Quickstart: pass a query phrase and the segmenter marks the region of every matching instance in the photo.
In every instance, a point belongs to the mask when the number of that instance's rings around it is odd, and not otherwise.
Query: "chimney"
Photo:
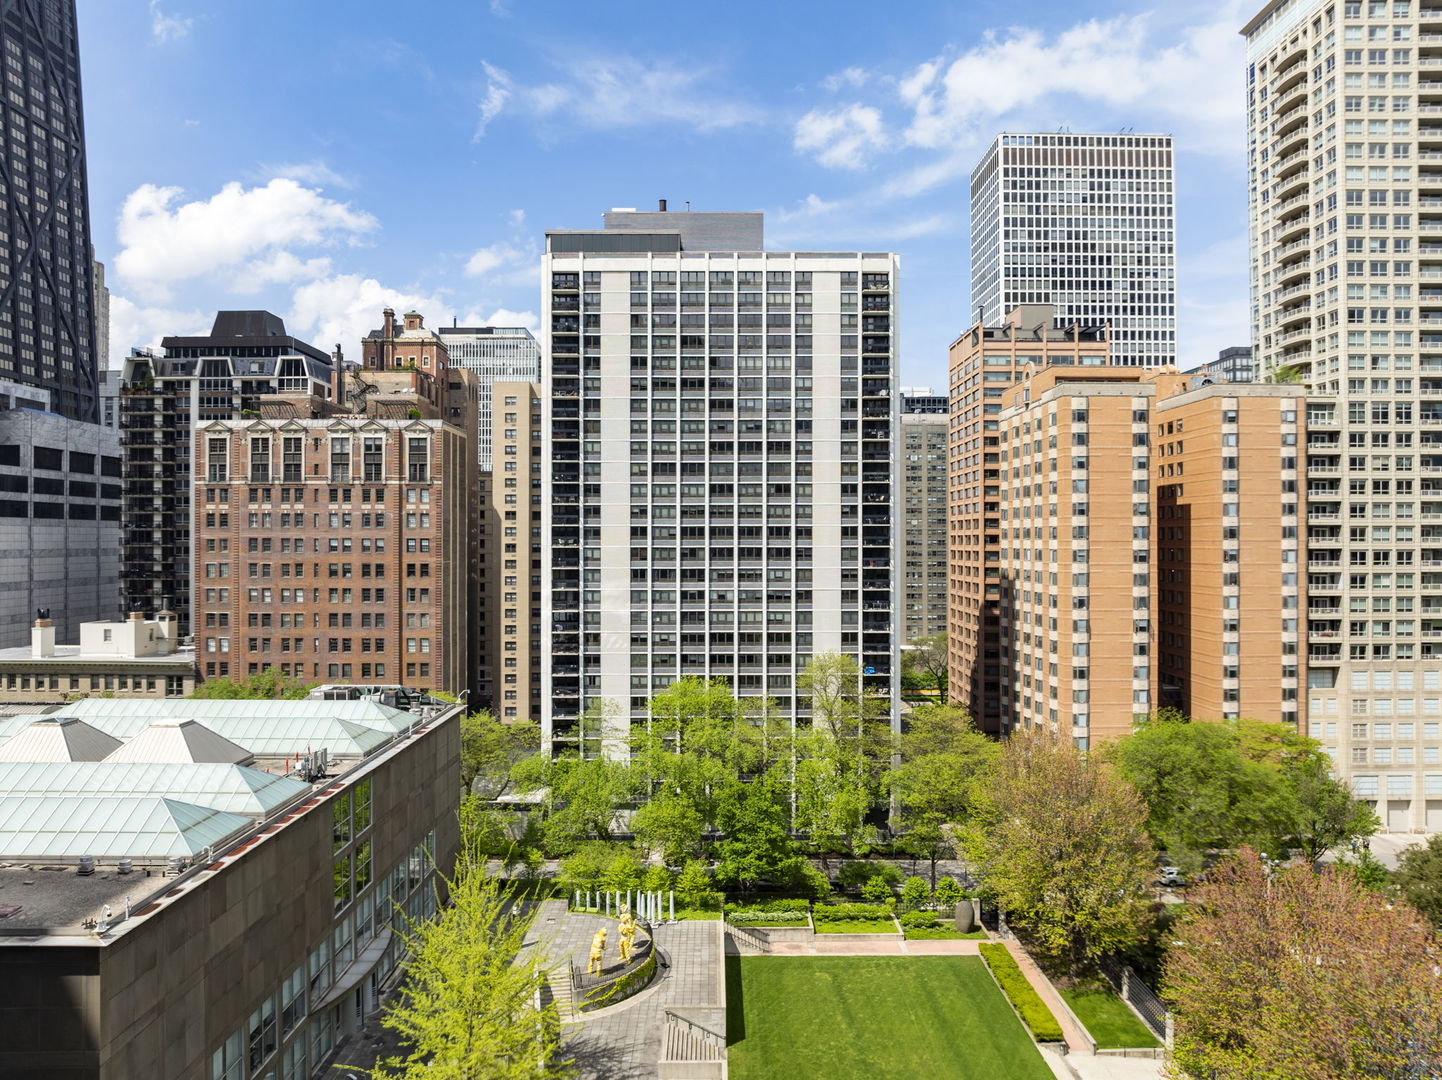
[[[56,631],[53,623],[48,615],[36,619],[32,629],[32,658],[46,658],[55,656],[55,639]]]
[[[394,337],[395,329],[395,313],[392,308],[386,307],[383,311],[383,324],[382,337],[388,339]]]
[[[659,212],[667,212],[667,200],[663,198],[659,200]]]

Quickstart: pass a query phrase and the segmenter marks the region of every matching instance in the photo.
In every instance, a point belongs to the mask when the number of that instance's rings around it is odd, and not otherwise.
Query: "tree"
[[[284,675],[278,667],[272,665],[259,672],[240,679],[213,679],[204,681],[197,686],[191,695],[192,699],[276,699],[295,700],[304,699],[314,684],[306,684]]]
[[[962,831],[962,846],[982,878],[986,890],[1043,955],[1076,971],[1139,940],[1149,919],[1152,849],[1145,830],[1146,807],[1136,790],[1108,764],[1082,754],[1074,745],[1035,728],[1012,733],[996,761],[973,783],[973,814]]]
[[[1393,904],[1335,868],[1294,864],[1273,872],[1251,849],[1244,849],[1214,869],[1193,892],[1164,963],[1164,994],[1172,1003],[1176,1035],[1169,1064],[1173,1076],[1207,1077],[1211,1080],[1363,1080],[1413,1080],[1434,1075],[1442,1055],[1442,980],[1438,973],[1439,941],[1426,921],[1408,904]]]
[[[539,750],[540,744],[539,727],[532,722],[502,723],[488,710],[483,709],[464,715],[460,722],[461,750],[461,783],[463,789],[469,791],[479,776],[485,797],[494,798],[504,792],[508,783],[510,770],[524,757]]]
[[[937,860],[949,855],[953,844],[946,826],[959,824],[969,812],[968,795],[973,780],[999,754],[999,744],[976,731],[965,711],[954,706],[938,704],[918,707],[907,716],[907,727],[899,741],[899,762],[887,775],[887,785],[895,801],[897,826],[905,831],[901,842],[912,855],[929,860],[931,881],[935,885]]]
[[[478,869],[466,867],[448,885],[450,901],[435,918],[411,923],[405,935],[412,955],[401,992],[388,1007],[381,1023],[401,1037],[404,1051],[380,1062],[370,1075],[381,1080],[557,1080],[574,1074],[569,1062],[558,1061],[560,1022],[554,1003],[537,1008],[538,990],[544,979],[544,955],[540,948],[522,952],[530,920],[517,916],[496,882]]]
[[[1288,725],[1247,720],[1190,722],[1178,714],[1158,716],[1102,752],[1140,792],[1149,809],[1148,829],[1157,847],[1187,869],[1199,869],[1206,853],[1249,845],[1278,855],[1294,845],[1313,860],[1336,845],[1370,834],[1376,827],[1374,815],[1331,776],[1330,763],[1317,744]]]
[[[951,907],[965,898],[965,892],[955,878],[949,875],[941,878],[934,891],[934,897],[938,903]]]
[[[1403,897],[1435,925],[1442,929],[1442,833],[1430,837],[1425,845],[1410,848],[1402,856],[1393,879]]]
[[[631,828],[636,837],[650,852],[658,853],[666,863],[676,864],[701,853],[704,822],[692,802],[672,792],[664,790],[654,795],[631,815]]]
[[[947,637],[945,632],[916,638],[901,650],[902,675],[904,687],[937,692],[944,700],[948,687],[948,660]]]
[[[545,816],[540,830],[547,849],[552,854],[568,852],[585,839],[610,840],[617,826],[619,809],[636,793],[637,778],[627,765],[607,759],[560,758],[550,761],[537,757],[523,760],[512,772],[522,791],[543,791],[541,807]]]
[[[777,785],[767,778],[749,784],[737,785],[728,790],[721,812],[721,820],[725,838],[717,847],[716,875],[719,880],[737,885],[743,893],[750,893],[760,880],[787,880],[800,876],[805,863],[798,846],[791,838],[786,828],[786,808]]]
[[[1378,818],[1368,805],[1354,798],[1348,788],[1334,777],[1327,758],[1320,753],[1294,761],[1284,774],[1292,800],[1293,844],[1307,860],[1314,862],[1327,852],[1345,843],[1372,835],[1380,825]]]
[[[685,908],[709,910],[719,906],[721,896],[713,889],[711,876],[707,871],[704,863],[699,860],[692,860],[687,862],[678,875],[675,884],[678,899]]]
[[[900,895],[902,900],[911,904],[922,904],[931,899],[932,890],[926,879],[916,876],[910,876],[905,881],[902,887]]]

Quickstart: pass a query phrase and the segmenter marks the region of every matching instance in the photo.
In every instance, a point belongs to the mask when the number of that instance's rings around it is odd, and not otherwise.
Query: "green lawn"
[[[1100,1048],[1106,1049],[1148,1047],[1155,1047],[1161,1045],[1150,1031],[1107,985],[1089,985],[1064,989],[1057,987],[1063,998],[1087,1029]]]
[[[810,957],[749,956],[727,958],[728,1033],[731,1080],[939,1080],[1052,1080],[1053,1074],[977,957]]]
[[[677,921],[714,921],[721,919],[721,914],[718,910],[696,909],[686,909],[682,908],[676,910],[675,917]]]
[[[983,930],[978,930],[967,932],[960,932],[949,926],[938,926],[930,928],[917,927],[913,928],[905,928],[905,939],[910,940],[989,940],[988,934]]]
[[[849,920],[829,922],[815,922],[815,931],[820,934],[869,933],[897,933],[897,927],[894,921],[889,920]]]

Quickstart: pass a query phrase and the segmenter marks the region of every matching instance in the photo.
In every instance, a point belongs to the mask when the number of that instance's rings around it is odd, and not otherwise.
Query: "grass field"
[[[1058,989],[1063,998],[1097,1042],[1098,1047],[1105,1049],[1155,1047],[1161,1045],[1149,1029],[1142,1023],[1109,987],[1100,985]]]
[[[877,933],[897,934],[897,924],[892,920],[849,920],[829,922],[815,922],[815,930],[818,934]]]
[[[802,957],[750,956],[727,958],[729,1068],[732,1080],[939,1080],[1052,1080],[1053,1075],[977,957]]]

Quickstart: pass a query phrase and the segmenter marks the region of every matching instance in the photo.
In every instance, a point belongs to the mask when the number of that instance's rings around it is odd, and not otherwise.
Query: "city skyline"
[[[676,208],[765,210],[777,244],[791,249],[898,250],[912,289],[903,381],[941,385],[955,308],[967,298],[967,176],[1000,131],[1158,131],[1177,139],[1179,363],[1198,365],[1246,335],[1244,93],[1238,28],[1250,13],[1234,3],[1201,17],[1116,4],[1034,8],[1024,29],[998,4],[962,14],[936,5],[881,38],[812,21],[803,6],[783,14],[826,45],[780,69],[735,30],[712,32],[710,51],[698,55],[687,21],[652,20],[645,46],[623,38],[597,14],[576,6],[569,30],[588,45],[567,51],[520,5],[447,9],[444,42],[424,22],[363,40],[341,32],[313,45],[323,7],[306,14],[266,9],[235,15],[176,0],[150,7],[81,3],[82,44],[102,42],[85,54],[92,93],[96,247],[115,289],[113,355],[163,334],[203,330],[216,307],[265,307],[321,348],[353,339],[380,305],[427,310],[435,323],[538,325],[536,269],[543,231],[612,206],[649,206],[663,196]],[[295,78],[314,94],[285,92],[285,108],[228,92],[193,90],[200,68],[219,62],[242,66],[294,59]],[[424,178],[365,168],[376,123],[429,146]],[[1235,80],[1234,94],[1198,110],[1180,89],[1188,71]],[[188,242],[240,210],[266,221],[265,231],[234,230]],[[994,79],[1027,84],[962,100],[956,87]],[[128,80],[127,54],[154,58],[154,81]],[[586,183],[577,185],[566,161],[587,160]],[[1026,75],[1016,64],[1048,68],[1046,80]]]

